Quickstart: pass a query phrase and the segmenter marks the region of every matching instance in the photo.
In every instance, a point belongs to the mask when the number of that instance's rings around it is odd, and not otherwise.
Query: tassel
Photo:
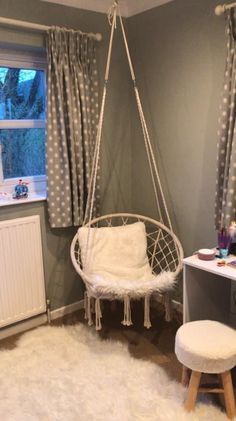
[[[151,326],[150,316],[150,296],[151,295],[147,294],[144,299],[144,328],[145,326],[148,330],[152,325]]]
[[[94,314],[95,314],[95,298],[91,297],[91,313]]]
[[[127,322],[127,311],[126,306],[127,308],[126,303],[126,295],[124,298],[124,318],[122,322],[123,325],[125,326]]]
[[[93,322],[91,312],[91,298],[92,297],[88,296],[87,304],[88,312],[87,310],[88,316],[88,325],[91,326],[93,325]]]
[[[128,295],[124,296],[124,318],[122,322],[123,325],[126,326],[130,326],[134,323],[132,323],[131,314],[130,299]]]
[[[164,297],[165,311],[165,319],[168,323],[169,322],[172,320],[172,308],[170,295],[169,293],[165,293]]]
[[[131,317],[131,312],[130,299],[128,295],[127,297],[127,326],[129,326],[133,325]]]
[[[84,308],[85,312],[84,315],[84,319],[87,320],[88,318],[88,295],[86,290],[84,293]]]
[[[95,305],[95,309],[96,325],[96,330],[101,330],[102,327],[101,322],[102,313],[101,312],[100,299],[98,298],[96,298]]]

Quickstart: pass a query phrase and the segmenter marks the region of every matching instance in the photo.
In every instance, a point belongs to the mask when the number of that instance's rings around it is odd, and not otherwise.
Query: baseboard
[[[177,301],[172,299],[171,301],[172,305],[172,308],[182,315],[183,313],[183,304]],[[157,293],[156,295],[155,293],[155,300],[160,303],[164,303],[164,296],[161,294]]]
[[[0,329],[0,340],[18,334],[47,323],[48,319],[47,314],[42,314],[29,319],[10,326],[6,327]],[[76,302],[51,311],[50,316],[51,320],[55,320],[64,316],[65,315],[72,313],[81,309],[84,307],[84,299]]]
[[[172,304],[173,308],[174,309],[178,312],[182,314],[183,314],[183,304],[175,300],[172,300]]]
[[[53,310],[50,312],[51,318],[51,320],[54,320],[62,317],[65,315],[67,315],[84,308],[84,300],[81,300],[76,302],[60,308]]]
[[[23,332],[39,326],[46,323],[47,321],[47,316],[46,314],[42,314],[15,324],[7,327],[1,328],[0,333],[0,340]]]
[[[8,327],[0,328],[0,340],[9,337],[26,331],[44,324],[48,322],[47,314],[42,314]],[[69,314],[84,308],[84,299],[60,308],[50,311],[50,316],[51,320],[55,320]],[[183,305],[179,302],[175,300],[172,300],[172,304],[173,308],[180,313],[183,313]],[[160,294],[154,296],[158,302],[162,302],[164,297]]]

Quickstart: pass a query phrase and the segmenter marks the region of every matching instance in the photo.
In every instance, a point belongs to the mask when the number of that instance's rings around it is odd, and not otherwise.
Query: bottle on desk
[[[234,221],[232,222],[231,223],[229,228],[229,232],[231,237],[231,245],[229,250],[230,254],[236,255],[236,222]]]

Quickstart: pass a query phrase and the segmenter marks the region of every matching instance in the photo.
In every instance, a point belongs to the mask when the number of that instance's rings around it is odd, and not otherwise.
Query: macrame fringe
[[[88,295],[86,291],[84,293],[84,311],[85,309],[84,318],[86,320],[88,320]]]
[[[88,296],[87,303],[87,311],[88,325],[91,326],[93,325],[93,323],[91,311],[91,298],[92,297]]]
[[[131,317],[131,310],[130,303],[130,299],[128,295],[125,295],[124,298],[124,321],[123,319],[122,324],[125,326],[129,326],[133,325]]]
[[[148,330],[152,325],[151,326],[150,316],[150,296],[151,295],[147,294],[144,299],[144,328],[145,326]]]
[[[169,322],[172,320],[172,307],[170,295],[169,293],[165,293],[164,296],[165,313],[165,319],[168,323]]]
[[[84,318],[88,321],[88,325],[91,326],[93,325],[92,312],[95,313],[95,322],[96,330],[101,330],[102,326],[101,321],[102,315],[100,299],[99,298],[93,299],[95,298],[89,296],[86,291],[84,294],[84,305],[85,313]],[[131,311],[130,298],[128,295],[124,295],[124,318],[122,322],[123,326],[129,326],[133,325],[131,315]],[[144,298],[144,326],[148,329],[152,327],[150,316],[150,294],[146,294]],[[166,292],[163,297],[165,308],[165,320],[169,322],[172,320],[172,308],[170,294]]]
[[[93,297],[91,297],[91,313],[94,314],[95,314],[95,298]]]
[[[101,310],[100,299],[98,298],[96,298],[95,305],[95,314],[96,326],[96,330],[101,330],[102,327],[101,322],[102,313]]]

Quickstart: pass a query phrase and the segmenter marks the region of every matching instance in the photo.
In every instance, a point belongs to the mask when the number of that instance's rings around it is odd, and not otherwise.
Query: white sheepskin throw
[[[125,295],[129,295],[129,297],[134,299],[138,299],[146,295],[146,294],[150,295],[154,292],[161,292],[170,290],[173,286],[175,282],[174,274],[171,272],[162,272],[161,274],[156,276],[154,275],[150,278],[142,280],[132,280],[122,279],[112,280],[106,277],[99,275],[94,274],[90,275],[91,282],[90,286],[90,290],[94,293],[95,296],[101,296],[105,295],[109,296],[122,299]]]
[[[79,242],[81,250],[81,257],[84,271],[90,280],[90,289],[94,295],[108,295],[120,298],[127,294],[132,298],[138,298],[156,291],[161,291],[170,289],[173,285],[174,281],[174,274],[171,272],[165,272],[157,276],[152,273],[147,254],[147,242],[145,226],[144,222],[136,222],[136,223],[115,227],[86,228],[86,227],[79,228],[78,233]]]
[[[213,406],[205,404],[198,404],[195,411],[187,414],[183,408],[185,390],[180,384],[170,380],[162,368],[151,362],[133,358],[129,353],[127,346],[119,342],[101,340],[96,333],[81,325],[66,327],[41,327],[25,334],[21,337],[15,350],[0,351],[0,420],[5,421],[179,421],[227,421],[226,416]]]

